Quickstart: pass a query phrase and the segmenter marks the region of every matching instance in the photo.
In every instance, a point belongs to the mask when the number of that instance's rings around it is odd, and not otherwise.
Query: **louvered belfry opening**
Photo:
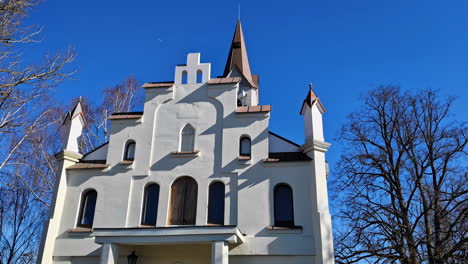
[[[185,176],[178,179],[172,184],[171,191],[171,198],[169,218],[169,225],[195,225],[196,220],[197,198],[198,187],[196,182],[192,177]]]

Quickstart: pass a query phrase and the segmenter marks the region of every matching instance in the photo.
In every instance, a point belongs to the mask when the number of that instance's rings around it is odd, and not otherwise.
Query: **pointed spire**
[[[254,87],[258,87],[253,80],[253,78],[250,69],[246,47],[241,24],[240,20],[238,20],[237,23],[229,53],[224,72],[224,76],[228,76],[236,66],[245,79]]]

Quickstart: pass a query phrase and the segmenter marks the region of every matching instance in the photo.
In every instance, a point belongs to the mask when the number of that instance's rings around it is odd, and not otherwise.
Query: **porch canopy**
[[[95,237],[95,242],[101,244],[107,243],[126,244],[138,245],[153,244],[184,243],[210,243],[216,241],[225,241],[231,244],[239,244],[244,243],[244,237],[237,226],[172,226],[170,227],[147,227],[125,228],[94,228],[92,235]]]

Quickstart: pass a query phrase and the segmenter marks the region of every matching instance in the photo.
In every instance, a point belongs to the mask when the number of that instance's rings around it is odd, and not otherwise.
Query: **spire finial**
[[[313,85],[311,81],[309,84],[310,91],[311,90],[312,92],[313,88]]]
[[[241,14],[241,5],[242,4],[238,3],[238,19],[240,22]]]

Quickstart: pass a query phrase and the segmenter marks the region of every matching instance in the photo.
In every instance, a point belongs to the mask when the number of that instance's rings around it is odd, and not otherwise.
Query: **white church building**
[[[269,130],[272,105],[259,105],[259,77],[251,73],[241,23],[237,22],[224,73],[221,77],[211,78],[210,63],[200,63],[200,53],[188,53],[186,64],[176,66],[174,82],[151,82],[144,84],[145,100],[143,112],[114,113],[110,118],[111,134],[109,142],[86,154],[78,152],[78,140],[86,123],[80,103],[68,114],[64,122],[67,138],[63,151],[55,155],[61,164],[48,222],[45,226],[38,261],[43,264],[208,264],[297,264],[334,263],[331,221],[328,204],[326,151],[330,145],[324,141],[322,121],[324,107],[314,92],[309,90],[299,110],[304,119],[305,144],[299,145]]]

